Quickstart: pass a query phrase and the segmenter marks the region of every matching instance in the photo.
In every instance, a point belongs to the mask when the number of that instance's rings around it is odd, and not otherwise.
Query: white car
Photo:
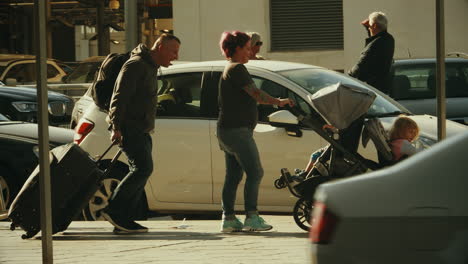
[[[403,264],[423,263],[428,264],[468,263],[468,193],[466,189],[468,185],[467,169],[468,133],[464,133],[445,140],[429,149],[411,157],[392,167],[370,173],[320,185],[316,191],[311,232],[312,248],[311,263],[324,264],[352,264],[356,263]]]
[[[220,211],[221,192],[225,175],[225,165],[223,152],[219,148],[215,133],[218,113],[217,96],[219,79],[224,68],[225,60],[175,65],[163,70],[158,82],[159,86],[158,91],[159,106],[155,132],[153,136],[153,155],[155,162],[155,168],[145,188],[147,205],[150,211],[163,212],[193,212]],[[255,136],[265,173],[260,187],[259,210],[271,212],[291,212],[296,199],[286,191],[274,188],[274,181],[280,174],[280,168],[304,168],[312,152],[328,143],[311,129],[300,124],[293,128],[275,127],[268,122],[268,116],[279,109],[268,105],[259,105],[259,123],[255,129]],[[395,117],[409,111],[388,97],[368,86],[340,73],[311,65],[274,61],[251,61],[246,65],[256,85],[274,97],[291,97],[303,111],[311,113],[312,109],[309,97],[319,89],[340,82],[373,90],[378,96],[369,110],[367,115],[380,117],[385,126],[389,127]],[[110,143],[108,125],[105,121],[106,113],[101,111],[92,103],[92,99],[87,98],[88,107],[76,128],[75,141],[93,156],[100,155]],[[107,200],[116,184],[127,172],[126,159],[122,154],[121,165],[117,169],[118,173],[112,174],[113,179],[104,180],[105,188],[92,199],[85,213],[87,219],[100,219],[100,210],[107,205]],[[421,128],[421,139],[430,145],[436,142],[436,118],[429,116],[412,116]],[[449,136],[467,130],[466,126],[447,121],[447,132]],[[377,161],[375,148],[370,143],[366,149],[360,148],[360,154]],[[243,185],[240,184],[236,208],[243,209]],[[114,153],[110,153],[104,159],[109,160]]]

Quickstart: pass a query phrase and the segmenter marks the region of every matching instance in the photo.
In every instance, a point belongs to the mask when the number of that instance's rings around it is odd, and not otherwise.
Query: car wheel
[[[19,186],[16,186],[13,175],[8,169],[2,166],[0,166],[0,176],[1,194],[4,200],[6,208],[7,207],[8,209],[8,207],[14,199],[19,188]]]
[[[124,178],[128,172],[127,166],[123,164],[116,164],[114,168],[112,168],[110,173],[108,174],[109,176],[102,180],[102,183],[100,187],[96,192],[90,199],[88,203],[82,212],[83,218],[86,221],[95,221],[104,220],[101,214],[102,209],[107,207],[109,199],[120,182]],[[103,163],[100,167],[101,169],[105,169],[110,163]]]
[[[293,214],[294,219],[297,225],[302,229],[306,231],[309,231],[311,224],[311,214],[313,207],[312,202],[311,200],[307,200],[303,198],[300,198],[296,203],[294,207]]]

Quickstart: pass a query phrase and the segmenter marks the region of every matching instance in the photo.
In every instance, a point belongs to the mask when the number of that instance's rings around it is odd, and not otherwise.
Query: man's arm
[[[251,82],[253,83],[248,84],[243,87],[244,90],[260,104],[262,104],[277,105],[281,107],[287,104],[288,104],[293,107],[294,103],[291,99],[288,98],[284,99],[275,98],[271,96],[265,92],[260,89],[256,87],[255,83]]]
[[[139,69],[138,64],[133,63],[129,63],[124,65],[120,72],[115,85],[113,94],[109,109],[109,117],[112,125],[112,129],[113,133],[120,137],[120,133],[122,121],[129,107],[129,101],[130,99],[136,91],[137,87],[137,82],[139,78]]]

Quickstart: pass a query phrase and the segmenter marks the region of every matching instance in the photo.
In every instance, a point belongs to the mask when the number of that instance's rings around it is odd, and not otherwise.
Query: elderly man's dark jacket
[[[388,94],[389,76],[390,68],[393,62],[394,48],[395,45],[393,36],[385,30],[365,40],[366,45],[357,64],[348,72],[349,75],[369,84],[383,92]]]

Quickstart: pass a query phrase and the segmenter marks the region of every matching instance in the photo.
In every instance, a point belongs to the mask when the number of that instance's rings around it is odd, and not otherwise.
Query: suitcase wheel
[[[16,225],[13,223],[11,223],[10,228],[11,231],[14,231],[16,229]]]

